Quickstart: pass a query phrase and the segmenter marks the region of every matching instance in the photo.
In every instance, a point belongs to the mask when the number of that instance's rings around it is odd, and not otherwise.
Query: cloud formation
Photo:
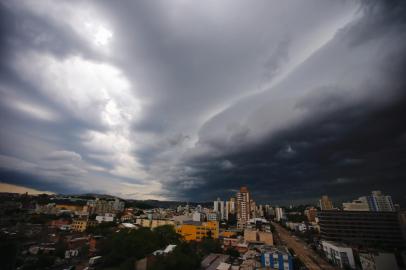
[[[324,193],[343,199],[360,196],[372,189],[380,188],[402,200],[399,186],[404,188],[406,131],[402,123],[405,101],[403,71],[405,67],[405,4],[400,1],[307,1],[259,2],[227,1],[184,2],[186,1],[123,1],[119,5],[106,1],[39,1],[34,4],[27,1],[16,1],[0,4],[1,26],[0,102],[1,124],[0,175],[2,181],[57,192],[99,192],[135,198],[210,200],[219,196],[229,196],[239,185],[247,184],[258,200],[275,202],[310,201]]]

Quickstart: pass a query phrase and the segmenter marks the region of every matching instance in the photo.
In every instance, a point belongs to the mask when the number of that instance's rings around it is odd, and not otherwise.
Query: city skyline
[[[0,192],[26,189],[31,192],[65,194],[98,193],[139,200],[149,199],[206,202],[235,195],[241,186],[247,186],[254,201],[285,205],[315,202],[324,194],[335,202],[351,202],[373,190],[380,190],[392,196],[394,202],[405,205],[406,149],[406,100],[404,71],[406,66],[406,33],[405,4],[400,1],[390,4],[385,1],[337,1],[333,3],[317,0],[302,2],[286,1],[278,3],[259,1],[255,3],[236,1],[189,3],[182,1],[167,2],[125,1],[118,5],[103,1],[56,2],[40,1],[12,1],[0,3],[0,37],[2,61],[0,65]]]

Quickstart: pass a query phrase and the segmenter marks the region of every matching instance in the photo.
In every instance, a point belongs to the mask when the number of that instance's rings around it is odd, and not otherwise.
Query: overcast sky
[[[163,1],[2,1],[0,5],[0,140],[0,182],[59,193],[105,193],[133,199],[194,200],[209,200],[231,196],[241,185],[247,185],[258,201],[276,203],[298,203],[314,201],[324,193],[336,200],[353,199],[377,189],[394,196],[395,201],[406,201],[406,97],[405,88],[406,38],[405,1],[329,1],[323,0],[245,1],[225,0],[189,1],[185,0]]]

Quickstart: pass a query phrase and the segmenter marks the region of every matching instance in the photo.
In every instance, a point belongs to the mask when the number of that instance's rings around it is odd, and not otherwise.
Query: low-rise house
[[[100,249],[100,245],[104,237],[99,235],[100,236],[91,236],[89,240],[89,255],[92,256],[96,254],[99,250]]]
[[[75,250],[75,249],[79,249],[84,246],[87,245],[88,241],[88,238],[86,237],[78,237],[80,238],[75,238],[68,241],[68,249]]]
[[[243,261],[239,268],[239,270],[254,270],[259,269],[259,268],[261,265],[261,263],[254,259],[248,259]]]
[[[142,227],[147,227],[153,229],[159,226],[169,225],[174,226],[175,226],[175,222],[171,220],[163,219],[155,219],[141,218],[137,218],[136,220],[136,224],[141,226]]]
[[[122,223],[117,226],[121,229],[131,229],[131,230],[140,228],[141,226],[136,224],[128,223]]]
[[[393,270],[397,270],[399,269],[395,255],[393,253],[379,252],[360,252],[359,255],[360,260],[362,267],[363,270],[385,270],[389,269]]]
[[[219,254],[215,253],[211,253],[202,260],[201,265],[201,269],[206,270],[217,270],[221,263],[228,261],[229,257],[229,255]]]
[[[96,220],[92,220],[85,218],[83,219],[74,219],[72,223],[71,228],[73,231],[82,232],[84,232],[87,228],[96,226],[97,225],[97,221]]]
[[[286,270],[293,270],[293,258],[291,254],[289,252],[286,247],[285,247],[279,246],[281,247],[267,247],[266,251],[263,252],[261,256],[261,263],[262,267],[270,267],[271,269]]]
[[[256,230],[249,229],[245,229],[244,232],[244,240],[248,242],[248,243],[259,242],[260,242],[267,245],[273,245],[273,236],[271,232],[264,232]]]
[[[103,215],[97,215],[95,219],[100,223],[105,222],[113,222],[115,219],[116,215],[112,213],[106,213]]]
[[[344,244],[335,242],[327,241],[322,240],[321,243],[323,250],[324,253],[330,262],[335,265],[341,268],[348,268],[354,269],[356,268],[352,249]]]
[[[170,245],[172,244],[168,245],[165,249],[161,250],[157,250],[152,253],[154,256],[161,255],[165,255],[172,252],[176,247],[176,245]]]

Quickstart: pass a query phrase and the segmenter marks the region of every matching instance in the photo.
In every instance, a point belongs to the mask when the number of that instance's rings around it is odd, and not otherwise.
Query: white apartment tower
[[[220,220],[225,219],[225,212],[224,201],[221,201],[219,197],[215,202],[214,200],[213,208],[214,212],[215,212],[219,213],[220,219]]]

